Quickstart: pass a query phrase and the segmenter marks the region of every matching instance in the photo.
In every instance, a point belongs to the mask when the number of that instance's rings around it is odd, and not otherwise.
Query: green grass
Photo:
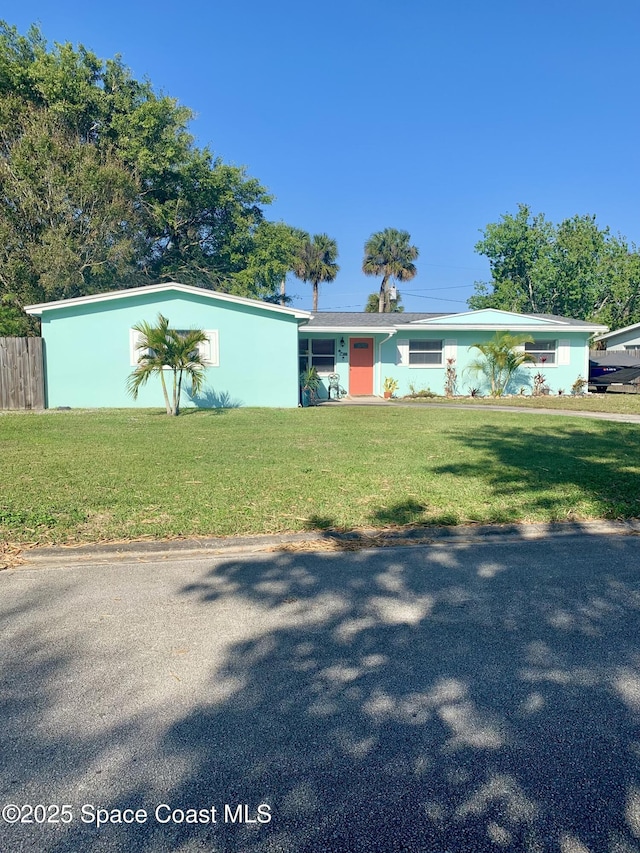
[[[64,543],[146,537],[253,534],[328,528],[345,529],[409,525],[631,517],[640,515],[640,431],[633,425],[580,419],[426,406],[390,407],[320,407],[315,409],[194,411],[173,419],[157,411],[84,411],[4,414],[0,420],[0,537],[16,543]]]
[[[480,408],[492,405],[506,406],[517,408],[541,408],[552,410],[607,412],[625,414],[640,414],[640,394],[613,393],[583,395],[574,397],[570,395],[532,397],[534,396],[506,396],[501,398],[481,397],[457,397],[453,398],[439,397],[419,399],[401,398],[396,402],[409,402],[416,405],[425,404],[462,404]]]

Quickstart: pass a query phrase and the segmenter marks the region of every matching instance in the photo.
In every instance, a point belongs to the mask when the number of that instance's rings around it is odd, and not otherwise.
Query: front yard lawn
[[[457,397],[449,398],[442,396],[430,398],[400,398],[395,402],[409,402],[413,404],[462,404],[478,408],[489,406],[504,406],[518,408],[528,408],[569,411],[606,412],[622,414],[640,414],[640,394],[627,394],[611,392],[604,394],[592,394],[576,396],[566,395],[530,396],[507,396],[496,398],[488,397]]]
[[[158,410],[83,411],[3,414],[0,419],[0,538],[16,543],[63,543],[148,537],[254,534],[325,528],[353,529],[366,527],[632,517],[640,515],[640,432],[635,425],[517,413],[449,409],[437,406],[389,407],[324,407],[301,410],[268,410],[188,411],[178,418],[169,418]]]

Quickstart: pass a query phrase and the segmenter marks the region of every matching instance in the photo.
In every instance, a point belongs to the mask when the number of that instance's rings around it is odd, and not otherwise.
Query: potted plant
[[[307,407],[314,404],[318,398],[318,393],[321,383],[316,367],[314,366],[308,368],[300,374],[301,401],[302,407]]]
[[[398,389],[400,383],[395,379],[391,377],[386,377],[383,384],[384,396],[385,399],[390,399],[395,393]]]

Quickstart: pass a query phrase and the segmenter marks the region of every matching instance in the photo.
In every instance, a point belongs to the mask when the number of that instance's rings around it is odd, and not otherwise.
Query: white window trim
[[[439,342],[441,345],[440,351],[441,360],[439,363],[425,364],[411,364],[410,361],[411,354],[410,349],[410,340],[407,341],[407,364],[412,369],[442,369],[446,364],[445,354],[446,346],[446,341],[442,339],[424,339],[414,338],[412,341],[422,343],[434,343]],[[435,350],[431,350],[431,352],[438,352]]]
[[[557,366],[569,366],[571,362],[571,340],[558,340],[557,345]]]
[[[204,343],[197,346],[203,362],[207,367],[219,367],[219,337],[218,330],[203,330],[208,340]]]
[[[545,344],[554,344],[554,360],[552,363],[548,362],[543,362],[536,360],[536,363],[526,362],[524,366],[533,369],[543,370],[550,369],[554,369],[560,366],[559,360],[560,348],[560,343],[568,343],[564,341],[542,339],[534,339],[534,343]],[[526,347],[532,344],[522,344],[522,351],[529,352]],[[530,354],[537,355],[538,352],[544,352],[540,350],[537,350]]]
[[[457,362],[458,353],[457,352],[457,339],[445,339],[443,342],[443,354],[444,366],[446,367],[448,360],[452,359]]]
[[[139,358],[144,354],[143,349],[138,345],[142,337],[142,333],[132,328],[129,331],[130,361],[130,366],[137,367],[139,363]]]
[[[204,343],[197,346],[204,364],[207,367],[215,367],[219,366],[219,335],[218,330],[203,330],[208,340]],[[142,335],[139,331],[132,328],[129,331],[130,361],[130,366],[137,367],[139,363],[138,359],[143,354],[143,350],[139,345]]]

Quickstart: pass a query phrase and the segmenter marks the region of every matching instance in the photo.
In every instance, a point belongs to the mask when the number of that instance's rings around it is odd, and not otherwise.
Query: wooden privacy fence
[[[43,338],[0,337],[0,409],[42,409],[45,405],[43,359]]]

